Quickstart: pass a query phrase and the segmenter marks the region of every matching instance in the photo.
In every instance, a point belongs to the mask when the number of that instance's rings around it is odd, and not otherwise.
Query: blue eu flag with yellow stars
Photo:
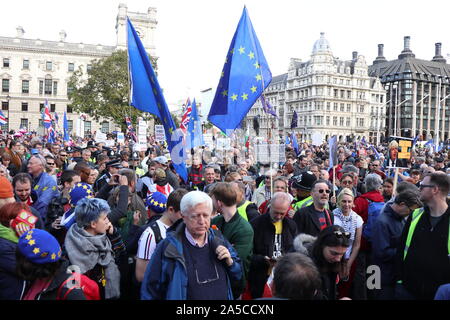
[[[231,43],[222,72],[218,87],[208,116],[209,121],[224,132],[236,129],[244,117],[272,80],[272,76],[260,45],[247,12],[246,6],[244,8],[243,13]]]
[[[148,55],[141,41],[129,19],[127,19],[128,57],[130,86],[131,105],[139,110],[153,114],[160,120],[165,130],[166,139],[174,168],[181,178],[186,182],[187,180],[187,170],[184,162],[185,158],[183,147],[183,133],[177,131],[176,127],[168,108],[160,87],[155,73],[150,62]]]

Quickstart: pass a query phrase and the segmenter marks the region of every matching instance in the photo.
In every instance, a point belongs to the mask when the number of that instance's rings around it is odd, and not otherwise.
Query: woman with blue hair
[[[105,200],[94,198],[84,198],[78,202],[75,211],[76,223],[71,226],[67,234],[65,241],[65,246],[67,254],[71,264],[79,268],[78,272],[84,274],[99,284],[101,295],[103,299],[115,299],[120,297],[120,273],[115,261],[115,255],[124,249],[120,236],[115,230],[108,218],[111,209]]]

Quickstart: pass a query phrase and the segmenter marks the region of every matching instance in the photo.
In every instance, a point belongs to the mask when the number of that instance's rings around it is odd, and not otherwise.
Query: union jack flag
[[[131,118],[129,117],[125,117],[126,124],[127,126],[128,132],[136,143],[137,139],[137,138],[132,125]]]
[[[43,121],[44,127],[48,129],[49,128],[52,126],[52,121],[53,119],[51,114],[49,108],[48,100],[46,98],[44,105]]]
[[[190,117],[192,110],[190,99],[188,98],[186,102],[186,103],[180,126],[180,128],[183,132],[185,136],[186,135],[188,126],[189,125]]]
[[[3,125],[7,123],[8,121],[5,116],[2,112],[1,110],[0,112],[0,125]]]

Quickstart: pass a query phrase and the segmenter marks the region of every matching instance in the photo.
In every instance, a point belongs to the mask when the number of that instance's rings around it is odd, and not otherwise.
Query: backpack
[[[372,230],[376,220],[380,214],[385,204],[384,202],[374,202],[368,199],[367,200],[369,204],[368,209],[368,218],[366,223],[363,228],[363,233],[362,233],[366,240],[370,241],[371,243]]]
[[[150,228],[151,228],[153,232],[155,237],[155,241],[156,245],[163,239],[161,235],[160,229],[156,221],[154,221],[154,222],[150,224]]]
[[[100,300],[100,291],[97,283],[85,275],[77,273],[74,273],[64,281],[60,286],[57,293],[57,300],[66,300],[68,295],[72,290],[76,288],[78,289],[82,289],[83,293],[87,300]],[[65,285],[68,289],[63,296],[60,295]],[[77,281],[79,278],[79,282]]]

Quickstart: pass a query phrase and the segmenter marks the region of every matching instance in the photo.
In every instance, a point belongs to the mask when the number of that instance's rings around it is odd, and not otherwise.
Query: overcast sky
[[[21,25],[25,31],[25,38],[48,40],[59,40],[59,31],[63,29],[67,34],[66,41],[110,45],[116,45],[115,22],[119,3],[126,3],[129,11],[147,12],[148,7],[157,7],[156,51],[159,58],[159,82],[164,89],[167,102],[172,105],[189,97],[198,96],[199,91],[212,87],[215,91],[230,43],[245,4],[273,75],[278,75],[286,72],[291,57],[309,60],[313,45],[323,31],[335,57],[350,61],[353,50],[364,56],[370,65],[377,54],[377,44],[384,43],[384,56],[389,60],[396,59],[402,50],[404,36],[411,36],[411,49],[419,59],[433,59],[435,42],[442,42],[442,52],[445,58],[450,51],[450,26],[448,20],[449,2],[445,0],[429,0],[425,2],[396,0],[359,1],[355,0],[324,0],[320,1],[266,0],[148,0],[79,0],[75,1],[59,0],[18,0],[10,1],[0,0],[0,36],[16,36],[16,26]]]

